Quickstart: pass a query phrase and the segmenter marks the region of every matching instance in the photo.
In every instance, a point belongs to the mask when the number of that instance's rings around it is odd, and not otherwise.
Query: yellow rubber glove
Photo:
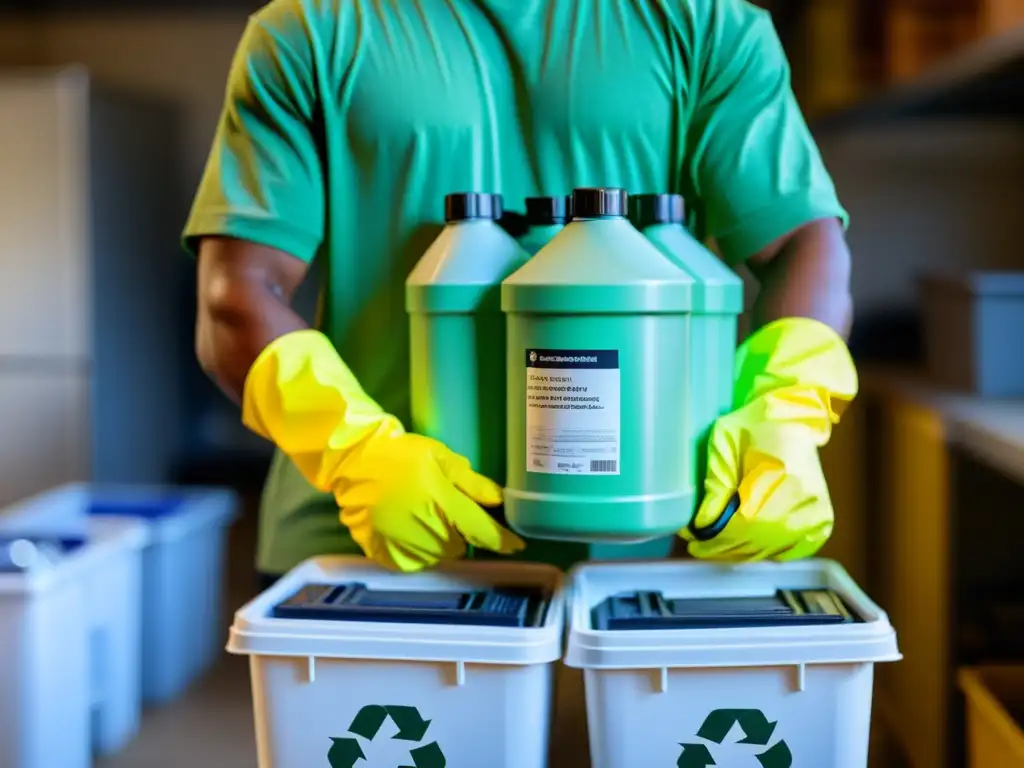
[[[406,433],[398,419],[384,412],[363,390],[327,338],[315,330],[301,330],[278,338],[263,351],[248,374],[243,395],[243,422],[256,433],[274,442],[316,489],[334,494],[342,521],[369,559],[394,570],[413,571],[464,555],[468,543],[507,555],[526,546],[516,535],[502,527],[478,505],[500,505],[502,498],[500,486],[473,471],[468,460],[430,438]]]
[[[842,338],[826,325],[809,319],[791,318],[769,324],[750,337],[737,352],[733,412],[719,419],[710,434],[704,499],[691,526],[681,532],[693,557],[723,560],[797,559],[812,556],[826,543],[833,529],[833,509],[817,451],[827,443],[844,407],[857,395],[858,381],[854,363]],[[738,492],[739,506],[721,532],[706,541],[700,533],[712,530]]]

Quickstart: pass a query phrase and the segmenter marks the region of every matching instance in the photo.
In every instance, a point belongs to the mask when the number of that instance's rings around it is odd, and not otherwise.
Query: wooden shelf
[[[948,391],[929,383],[926,377],[918,371],[892,368],[869,368],[861,372],[862,388],[865,392],[886,397],[898,397],[934,412],[944,425],[949,442],[957,444],[970,453],[979,461],[1024,484],[1024,399],[996,399]]]
[[[1024,117],[1024,24],[1004,33],[984,39],[918,77],[904,83],[878,89],[877,93],[846,108],[812,118],[812,128],[817,132],[837,130],[880,121],[913,117],[940,116],[1003,117]]]

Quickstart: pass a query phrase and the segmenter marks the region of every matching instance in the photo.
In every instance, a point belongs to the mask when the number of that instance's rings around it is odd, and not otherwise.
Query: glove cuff
[[[340,462],[353,446],[383,429],[391,435],[404,432],[398,420],[388,414],[365,392],[326,336],[316,330],[300,330],[278,337],[260,353],[247,376],[243,392],[242,421],[249,429],[274,443],[290,457],[308,481],[321,490],[327,490]]]
[[[846,343],[833,329],[818,321],[806,318],[785,318],[764,326],[746,340],[737,351],[735,362],[734,407],[739,408],[766,394],[787,387],[813,388],[833,402],[833,410],[837,410],[854,399],[858,391],[858,378],[856,368]]]

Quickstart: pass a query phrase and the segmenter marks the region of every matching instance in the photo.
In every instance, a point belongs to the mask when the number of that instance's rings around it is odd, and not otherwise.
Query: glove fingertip
[[[734,492],[729,492],[723,493],[716,493],[705,496],[692,520],[691,525],[699,529],[715,524],[723,513],[731,500]]]
[[[514,554],[523,551],[527,545],[518,535],[494,522],[493,529],[488,532],[487,541],[478,534],[472,535],[463,534],[468,542],[475,547],[506,555]]]
[[[477,503],[490,507],[499,506],[503,501],[503,490],[499,485],[488,478],[468,469],[465,474],[457,479],[455,483],[458,488]]]
[[[504,529],[502,539],[502,548],[498,551],[502,554],[515,554],[523,551],[526,547],[526,542],[513,532]]]

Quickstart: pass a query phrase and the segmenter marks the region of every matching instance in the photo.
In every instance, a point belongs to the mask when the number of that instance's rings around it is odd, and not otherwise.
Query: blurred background
[[[839,523],[829,550],[888,612],[896,626],[906,660],[878,671],[874,757],[880,765],[940,768],[964,764],[967,745],[960,671],[983,664],[982,687],[1011,712],[1024,713],[1024,679],[1014,664],[1024,657],[1024,352],[1024,0],[765,0],[790,56],[795,89],[850,215],[857,325],[850,344],[862,367],[862,394],[825,455]],[[206,157],[221,105],[227,68],[248,15],[260,5],[239,0],[3,0],[0,17],[0,506],[73,481],[125,484],[225,485],[236,490],[244,511],[229,535],[226,616],[253,592],[254,510],[270,449],[241,428],[237,412],[202,375],[193,355],[194,265],[180,250],[177,238]],[[109,766],[253,765],[252,726],[245,667],[223,662],[182,700],[147,716],[140,736]],[[181,740],[197,742],[193,758],[169,757],[165,745]],[[316,274],[298,299],[303,313],[313,312]],[[988,762],[988,766],[1024,765],[1024,735],[1016,732],[1016,762]]]

